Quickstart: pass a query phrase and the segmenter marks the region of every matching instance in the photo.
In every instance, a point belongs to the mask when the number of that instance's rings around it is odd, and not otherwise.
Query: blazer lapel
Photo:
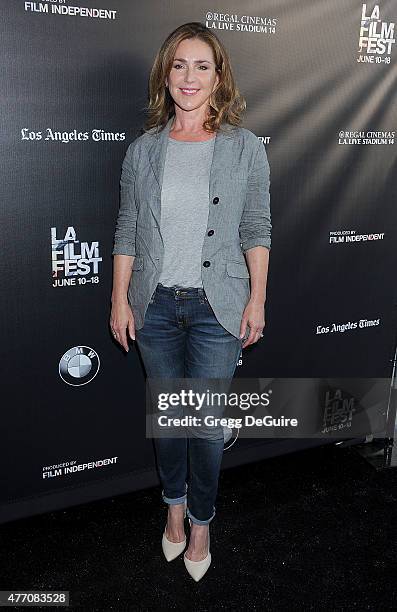
[[[163,130],[154,132],[154,141],[148,152],[150,163],[156,180],[153,183],[154,193],[151,194],[150,202],[153,214],[158,225],[160,228],[161,198],[161,192],[169,133],[175,116],[171,116]],[[230,162],[230,155],[228,155],[230,144],[230,140],[234,137],[235,131],[227,124],[223,124],[223,131],[218,131],[215,138],[214,148],[209,180],[209,191],[210,197],[214,193],[214,189],[218,177],[222,177],[228,168],[228,159]]]

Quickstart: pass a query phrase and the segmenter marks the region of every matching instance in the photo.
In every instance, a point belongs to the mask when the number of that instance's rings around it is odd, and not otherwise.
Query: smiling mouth
[[[180,88],[180,91],[185,95],[194,95],[200,90],[198,89]]]

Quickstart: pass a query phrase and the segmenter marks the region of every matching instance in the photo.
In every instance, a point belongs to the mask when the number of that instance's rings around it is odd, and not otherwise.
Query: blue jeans
[[[144,326],[136,332],[136,343],[143,360],[147,376],[151,378],[213,378],[232,379],[242,350],[242,341],[231,334],[218,322],[202,288],[167,287],[159,283],[151,298],[145,317]],[[163,487],[162,498],[167,504],[179,504],[187,501],[187,514],[193,523],[207,525],[214,518],[220,468],[223,455],[224,440],[223,431],[218,439],[207,439],[199,437],[154,438],[160,479]]]

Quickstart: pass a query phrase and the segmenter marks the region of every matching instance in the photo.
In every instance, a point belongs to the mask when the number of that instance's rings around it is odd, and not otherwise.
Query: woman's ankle
[[[183,503],[177,504],[169,504],[169,509],[170,513],[173,512],[184,512],[185,505],[184,502]]]

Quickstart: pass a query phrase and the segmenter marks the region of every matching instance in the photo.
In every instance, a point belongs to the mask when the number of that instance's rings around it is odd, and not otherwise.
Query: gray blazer
[[[257,245],[271,248],[270,181],[270,170],[265,148],[254,133],[245,128],[224,124],[216,136],[209,182],[209,206],[208,223],[201,256],[203,287],[217,320],[225,329],[238,339],[242,315],[250,297],[249,271],[243,253]],[[132,309],[137,330],[143,327],[146,310],[153,296],[162,269],[164,246],[160,229],[161,187],[169,133],[173,117],[171,117],[163,130],[154,128],[138,137],[129,145],[123,162],[120,183],[120,206],[115,230],[113,254],[122,254],[134,256],[131,279],[128,290],[128,299]]]

